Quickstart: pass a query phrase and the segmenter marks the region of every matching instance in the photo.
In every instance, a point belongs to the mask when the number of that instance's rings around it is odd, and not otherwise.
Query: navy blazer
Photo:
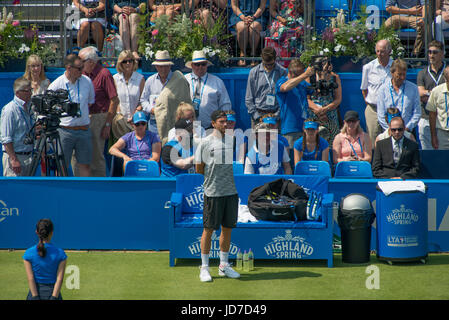
[[[376,178],[383,179],[395,177],[400,177],[403,179],[413,179],[418,177],[420,166],[420,157],[418,144],[404,136],[401,156],[397,164],[394,163],[393,158],[393,152],[392,137],[381,140],[377,142],[374,152],[373,165],[372,163],[373,176]]]

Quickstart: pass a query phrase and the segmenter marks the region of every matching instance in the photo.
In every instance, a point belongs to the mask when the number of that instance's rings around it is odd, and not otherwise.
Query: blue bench
[[[333,250],[332,246],[333,234],[333,194],[328,194],[328,177],[318,176],[293,176],[251,175],[235,175],[235,181],[241,204],[246,206],[248,196],[252,189],[265,183],[282,177],[292,179],[296,183],[303,186],[306,190],[313,190],[323,193],[323,200],[317,211],[322,217],[317,221],[294,221],[276,222],[268,221],[246,222],[238,222],[237,227],[233,230],[230,251],[230,257],[234,259],[239,249],[242,252],[251,248],[256,259],[294,259],[303,260],[307,259],[320,260],[327,260],[327,267],[333,267]],[[169,218],[169,236],[170,266],[174,266],[176,258],[200,259],[200,241],[203,229],[202,213],[203,205],[203,176],[198,174],[185,174],[177,177],[176,184],[176,192],[172,194],[170,202],[172,208]],[[219,258],[219,236],[218,231],[213,233],[210,258]]]

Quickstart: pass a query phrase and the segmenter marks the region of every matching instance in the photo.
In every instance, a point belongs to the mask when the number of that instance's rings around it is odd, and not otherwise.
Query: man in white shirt
[[[379,40],[376,44],[376,52],[377,58],[368,63],[363,66],[361,89],[366,104],[365,115],[367,133],[369,134],[371,141],[375,141],[377,136],[381,131],[377,116],[377,92],[386,79],[390,79],[391,77],[390,68],[393,60],[390,58],[391,48],[391,43],[387,40]]]
[[[86,76],[82,75],[84,65],[82,60],[76,54],[71,54],[66,57],[64,62],[65,68],[64,74],[59,77],[49,85],[48,90],[54,90],[63,89],[68,91],[69,101],[80,104],[79,117],[62,117],[58,130],[60,137],[65,160],[68,167],[73,151],[79,166],[79,175],[83,177],[90,177],[90,165],[92,158],[92,145],[89,114],[89,106],[95,102],[95,91],[91,80]]]
[[[449,67],[446,67],[443,71],[443,75],[447,83],[440,84],[431,91],[429,99],[425,108],[429,111],[429,120],[432,145],[434,149],[445,150],[449,150],[449,115],[448,111],[449,91]]]
[[[193,52],[192,59],[193,60],[186,63],[186,67],[192,69],[191,73],[184,75],[190,86],[190,91],[193,104],[196,114],[197,120],[201,122],[202,127],[206,129],[210,128],[211,124],[211,115],[214,110],[222,110],[224,111],[231,110],[231,102],[224,83],[220,78],[207,72],[207,67],[213,64],[206,59],[205,53],[201,50]]]

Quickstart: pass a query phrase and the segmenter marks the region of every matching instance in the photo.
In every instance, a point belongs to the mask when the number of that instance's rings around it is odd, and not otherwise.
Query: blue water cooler
[[[376,195],[377,242],[377,256],[379,260],[383,260],[389,263],[396,262],[419,261],[425,263],[428,253],[428,209],[427,190],[419,191],[415,190],[411,191],[393,191],[387,195],[380,189],[378,184]]]

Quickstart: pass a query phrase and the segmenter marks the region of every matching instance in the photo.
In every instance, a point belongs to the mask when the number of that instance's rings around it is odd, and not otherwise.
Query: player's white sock
[[[224,265],[229,263],[228,262],[229,252],[224,252],[220,251],[220,265]]]
[[[209,266],[209,254],[201,254],[202,267],[203,266]]]

